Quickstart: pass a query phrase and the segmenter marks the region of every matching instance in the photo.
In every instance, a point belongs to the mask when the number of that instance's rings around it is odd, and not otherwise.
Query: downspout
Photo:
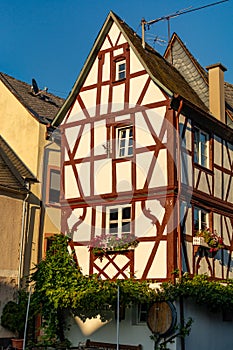
[[[179,277],[181,280],[182,274],[182,249],[181,244],[182,246],[181,228],[180,219],[181,221],[180,208],[181,186],[181,147],[180,143],[179,124],[179,118],[183,105],[183,101],[181,98],[179,105],[176,116],[176,128],[177,150],[177,177],[178,183],[177,204],[177,224],[178,246],[178,261]],[[183,297],[179,297],[179,302],[180,308],[179,307],[180,314],[180,321],[181,327],[184,327],[184,308]],[[180,340],[181,344],[181,350],[185,350],[185,340],[182,336]]]
[[[27,211],[26,204],[27,201],[30,193],[29,192],[29,186],[30,186],[28,182],[26,182],[26,186],[28,190],[28,192],[23,201],[22,217],[21,226],[20,246],[19,255],[19,260],[18,279],[18,289],[22,288],[21,287],[21,277],[22,271],[23,253],[24,248],[25,230],[25,220]]]
[[[177,158],[177,179],[178,183],[177,204],[177,225],[178,245],[178,262],[179,276],[181,279],[182,275],[182,252],[181,245],[182,241],[181,236],[181,227],[180,222],[181,218],[180,211],[180,207],[181,187],[181,148],[180,144],[179,125],[179,118],[183,105],[183,100],[180,100],[179,107],[176,116],[176,128]]]

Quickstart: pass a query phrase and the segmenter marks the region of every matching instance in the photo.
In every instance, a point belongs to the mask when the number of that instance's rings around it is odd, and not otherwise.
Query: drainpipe
[[[180,221],[181,217],[180,212],[180,206],[181,186],[181,148],[180,144],[179,125],[179,116],[181,112],[183,105],[183,100],[180,100],[180,102],[176,117],[176,129],[177,149],[177,177],[178,183],[177,204],[177,224],[178,244],[178,262],[179,276],[181,279],[182,275],[182,252],[181,245],[182,241],[181,236],[181,228]]]
[[[22,272],[23,254],[24,248],[25,230],[25,220],[27,211],[26,204],[27,201],[30,193],[28,192],[23,201],[22,217],[21,226],[20,246],[19,255],[19,260],[18,279],[18,289],[22,288],[21,287],[21,276]],[[26,186],[29,192],[29,185],[30,186],[29,182],[26,182]]]
[[[177,175],[178,183],[177,204],[177,223],[178,245],[178,260],[179,278],[183,277],[182,276],[182,249],[181,245],[182,243],[181,230],[180,219],[181,221],[180,208],[181,186],[181,147],[180,143],[179,126],[179,118],[183,105],[183,101],[181,98],[179,105],[176,116],[176,127],[177,149]],[[184,305],[183,298],[181,297],[179,298],[180,312],[180,323],[183,328],[184,325]],[[185,340],[186,339],[182,338],[180,339],[181,343],[181,350],[185,350]]]

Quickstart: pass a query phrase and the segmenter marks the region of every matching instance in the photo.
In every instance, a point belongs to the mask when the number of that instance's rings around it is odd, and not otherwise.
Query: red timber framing
[[[226,245],[230,252],[229,257],[224,259],[227,266],[227,273],[222,270],[222,278],[226,278],[230,273],[233,242],[232,238],[233,206],[230,202],[231,180],[233,173],[233,162],[231,158],[230,145],[222,139],[221,152],[227,154],[228,166],[217,164],[214,157],[215,151],[212,131],[208,129],[208,125],[203,125],[204,130],[209,134],[209,160],[210,166],[206,168],[194,163],[193,131],[191,137],[192,149],[187,149],[181,145],[181,162],[187,156],[192,157],[192,186],[182,185],[181,194],[178,193],[178,186],[176,156],[177,113],[170,108],[170,100],[164,92],[160,101],[142,104],[152,81],[144,69],[130,74],[130,49],[128,43],[121,43],[122,36],[121,32],[114,43],[108,34],[107,39],[110,47],[98,52],[97,73],[97,81],[82,87],[61,128],[62,138],[62,146],[68,157],[62,159],[62,184],[65,189],[65,168],[71,166],[78,190],[79,196],[67,199],[64,192],[61,192],[62,218],[62,232],[76,231],[86,217],[88,208],[91,207],[91,228],[90,239],[96,236],[96,206],[103,207],[101,222],[101,233],[103,237],[106,233],[106,214],[104,207],[112,204],[117,205],[131,204],[132,221],[131,234],[135,234],[134,219],[136,215],[136,206],[139,202],[143,214],[156,228],[156,236],[141,236],[137,239],[141,242],[153,242],[153,248],[148,254],[141,279],[153,279],[150,275],[150,268],[157,255],[161,241],[166,241],[166,277],[160,279],[165,280],[174,278],[173,271],[181,266],[181,252],[177,251],[177,243],[179,238],[182,248],[183,270],[192,273],[199,273],[201,260],[205,259],[211,276],[216,277],[215,270],[215,262],[213,258],[197,256],[196,252],[193,247],[191,260],[187,249],[187,243],[192,243],[193,227],[191,233],[184,233],[190,207],[188,205],[180,226],[181,234],[178,238],[177,227],[179,223],[177,221],[179,201],[185,201],[185,192],[189,193],[191,200],[191,206],[197,204],[212,213],[210,223],[213,229],[213,213],[221,216],[221,225],[227,228],[230,243]],[[139,112],[143,115],[144,122],[154,142],[146,147],[138,147],[134,149],[133,155],[122,158],[117,157],[116,143],[111,141],[116,139],[118,128],[133,126],[133,141],[136,143],[136,119]],[[114,253],[106,256],[106,263],[100,266],[98,258],[90,253],[89,273],[97,272],[102,278],[110,278],[107,269],[111,265],[116,269],[113,278],[127,278],[129,270],[132,276],[135,272],[135,255],[132,250],[125,253]],[[111,159],[111,190],[100,195],[95,194],[95,161]],[[154,187],[150,184],[159,155],[162,150],[166,150],[167,162],[167,186]],[[95,139],[95,134],[94,130],[95,122],[105,121],[106,131],[106,144],[111,144],[108,153],[98,154],[94,153]],[[132,190],[118,192],[117,169],[120,163],[130,163]],[[137,157],[142,154],[146,156],[148,152],[153,153],[144,183],[142,187],[137,188],[137,171],[136,167]],[[166,111],[163,120],[159,135],[156,134],[151,117],[148,112],[158,107],[165,107]],[[146,77],[144,85],[139,87],[141,92],[135,102],[135,106],[129,106],[131,82],[136,77]],[[77,166],[86,163],[90,164],[89,195],[85,193]],[[84,157],[79,156],[79,147],[86,125],[90,128],[90,153]],[[147,206],[147,200],[158,200],[164,209],[163,219],[159,221]],[[122,110],[113,111],[114,97],[114,89],[117,85],[123,87],[123,106]],[[90,113],[89,106],[85,104],[82,93],[96,90],[94,113]],[[215,171],[221,172],[225,178],[221,198],[217,197],[215,193],[217,184],[215,178]],[[68,121],[75,103],[79,105],[83,113],[83,118],[78,121]],[[68,229],[67,221],[76,208],[82,209],[82,213],[76,223]],[[125,63],[125,78],[116,80],[116,64],[122,59]],[[77,133],[74,144],[70,147],[67,136],[67,131],[71,128],[77,128]],[[185,140],[190,129],[188,118],[184,118],[181,140]],[[108,93],[107,107],[104,114],[101,110],[103,87]],[[110,57],[110,73],[108,78],[103,79],[104,68],[107,57]],[[125,265],[120,267],[115,263],[119,254],[125,254],[126,260]],[[90,245],[88,241],[74,241],[73,246]],[[189,183],[189,173],[184,169],[183,174],[186,183]],[[203,127],[192,121],[191,128]],[[166,133],[168,141],[162,142]],[[201,187],[204,181],[206,190]],[[161,281],[155,275],[154,280]]]
[[[232,144],[213,134],[206,124],[202,125],[200,117],[199,125],[192,121],[192,132],[191,139],[192,149],[190,150],[183,148],[181,154],[181,158],[187,155],[192,156],[193,179],[192,198],[189,206],[186,210],[181,226],[182,235],[183,239],[182,244],[182,249],[184,265],[184,270],[192,274],[203,273],[202,264],[204,263],[209,275],[213,278],[220,280],[230,278],[232,266],[233,236],[233,204],[230,195],[232,186],[233,166]],[[218,255],[207,254],[205,250],[199,251],[197,246],[193,246],[192,251],[193,260],[189,258],[189,254],[187,250],[187,243],[192,244],[192,239],[195,234],[193,212],[192,215],[192,232],[186,232],[185,228],[187,224],[188,212],[195,206],[199,207],[207,212],[209,217],[209,227],[212,232],[216,229],[216,224],[213,217],[218,216],[219,220],[217,233],[224,239],[225,249],[218,252]],[[205,131],[209,136],[209,163],[208,167],[204,167],[194,162],[194,128],[199,128]],[[181,135],[182,140],[188,139],[187,134],[188,126],[188,118],[186,117],[183,123],[183,127]],[[187,178],[189,174],[184,172],[184,176]],[[221,267],[219,270],[219,263],[221,260]],[[216,145],[218,142],[218,150]],[[215,176],[218,172],[219,176]]]

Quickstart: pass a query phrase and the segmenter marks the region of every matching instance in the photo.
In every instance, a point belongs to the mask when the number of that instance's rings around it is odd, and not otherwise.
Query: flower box
[[[193,245],[196,246],[201,246],[209,248],[208,244],[205,242],[204,237],[199,236],[195,236],[194,238],[193,236]]]

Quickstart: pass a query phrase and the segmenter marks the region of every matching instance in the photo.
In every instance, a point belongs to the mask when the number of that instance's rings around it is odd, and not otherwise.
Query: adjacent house
[[[53,95],[44,90],[39,90],[34,78],[32,86],[0,72],[0,118],[1,122],[0,135],[0,206],[1,210],[0,221],[1,250],[0,267],[0,311],[7,301],[11,300],[18,288],[23,285],[24,278],[41,258],[44,250],[44,242],[43,237],[60,231],[60,211],[57,205],[57,199],[60,185],[56,175],[58,164],[55,160],[58,146],[50,140],[46,140],[47,128],[63,102],[63,99]],[[6,330],[0,328],[1,345],[5,344],[3,339],[11,336]],[[49,179],[47,189],[42,187],[43,179]]]
[[[143,47],[140,37],[114,13],[110,12],[98,36],[78,78],[69,96],[51,124],[55,128],[60,127],[62,148],[61,165],[61,184],[62,232],[71,237],[78,261],[84,274],[96,274],[102,279],[110,279],[134,277],[139,280],[147,280],[159,282],[174,281],[174,270],[181,274],[187,272],[191,275],[205,273],[215,279],[232,278],[233,189],[232,183],[233,167],[233,133],[232,129],[233,85],[224,82],[225,67],[220,63],[211,65],[204,70],[175,33],[172,38],[163,57],[147,44]],[[232,323],[223,322],[221,314],[211,316],[208,312],[190,304],[184,304],[184,317],[192,316],[195,320],[191,336],[186,340],[188,349],[204,348],[219,349],[223,337],[227,348],[233,344]],[[145,319],[141,315],[145,310],[139,308],[126,315],[126,319],[120,323],[120,342],[124,344],[142,344],[143,349],[153,349],[153,344]],[[115,342],[116,321],[104,324],[97,320],[90,320],[84,324],[77,318],[71,329],[70,338],[74,345],[89,338],[101,342]],[[100,259],[92,252],[96,242],[115,240],[135,241],[135,236],[139,242],[138,246],[123,252],[113,250]],[[210,254],[210,247],[195,234],[204,230],[214,233],[225,248],[216,249]],[[180,344],[175,341],[172,349],[180,349]],[[217,337],[208,337],[209,332]]]

